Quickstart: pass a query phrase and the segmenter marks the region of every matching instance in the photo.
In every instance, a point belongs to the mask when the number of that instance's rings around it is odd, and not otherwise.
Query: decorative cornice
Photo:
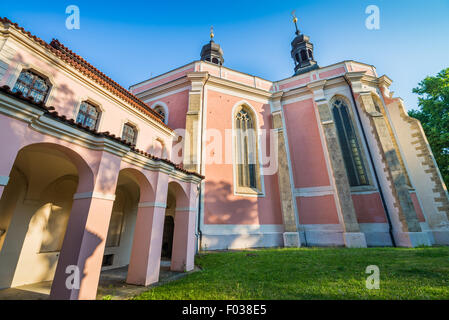
[[[0,112],[20,120],[28,122],[33,129],[39,132],[46,134],[95,150],[103,150],[114,154],[125,159],[130,157],[134,159],[136,155],[146,159],[141,161],[144,163],[146,168],[163,169],[172,176],[178,176],[187,181],[201,181],[204,176],[186,170],[167,159],[161,159],[138,149],[133,145],[118,137],[108,132],[99,132],[88,128],[77,123],[72,119],[60,115],[55,111],[53,107],[47,107],[42,103],[37,103],[31,98],[24,98],[21,92],[13,93],[7,86],[0,87]],[[194,176],[197,178],[190,178],[186,176]],[[134,160],[133,164],[137,164]]]
[[[114,194],[105,194],[97,192],[89,192],[85,193],[78,193],[74,195],[73,199],[76,200],[91,199],[91,198],[103,200],[115,201],[116,197],[116,195]]]
[[[138,204],[138,208],[161,208],[166,209],[167,207],[168,206],[164,203],[150,202],[143,202],[145,203],[140,203]]]
[[[61,44],[58,40],[54,40],[49,44],[28,32],[17,24],[12,22],[6,18],[0,18],[0,23],[3,27],[2,33],[4,33],[4,36],[12,35],[18,40],[23,42],[23,35],[24,35],[35,44],[46,50],[44,54],[48,56],[49,54],[53,55],[48,57],[54,62],[58,61],[62,67],[65,63],[104,88],[108,91],[140,111],[145,115],[153,119],[160,125],[171,131],[173,130],[164,124],[160,116],[148,107],[145,103],[100,71],[94,67],[84,59]],[[38,49],[34,46],[32,46],[34,50]]]

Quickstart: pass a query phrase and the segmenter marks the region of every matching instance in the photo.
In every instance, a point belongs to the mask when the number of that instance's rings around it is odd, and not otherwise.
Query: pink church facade
[[[127,283],[148,285],[158,281],[161,258],[168,258],[173,271],[191,271],[194,267],[194,255],[199,250],[240,249],[266,247],[340,246],[347,247],[449,245],[449,201],[447,191],[419,121],[408,116],[402,101],[389,91],[391,80],[386,76],[379,77],[373,66],[353,61],[345,61],[320,68],[313,57],[313,47],[308,37],[298,33],[291,46],[296,75],[280,81],[270,81],[224,67],[223,51],[213,40],[203,48],[200,60],[135,85],[126,90],[56,40],[48,44],[5,19],[0,20],[0,144],[2,148],[0,163],[0,289],[43,281],[53,281],[51,295],[55,299],[95,299],[100,271],[128,266]],[[72,270],[79,270],[80,286],[66,286]]]

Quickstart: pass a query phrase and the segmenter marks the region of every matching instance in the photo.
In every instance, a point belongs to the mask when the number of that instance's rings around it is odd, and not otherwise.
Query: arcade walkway
[[[97,300],[107,299],[111,298],[115,300],[123,300],[128,299],[143,292],[148,291],[148,287],[158,286],[173,281],[177,280],[185,276],[190,273],[174,272],[170,270],[170,261],[161,261],[160,277],[158,283],[147,287],[126,284],[127,266],[122,268],[104,271],[101,274],[97,294]],[[47,300],[49,297],[52,281],[47,281],[34,284],[0,290],[0,300]]]

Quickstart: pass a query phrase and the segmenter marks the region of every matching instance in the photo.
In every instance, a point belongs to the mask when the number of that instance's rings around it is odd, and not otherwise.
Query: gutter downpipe
[[[204,121],[204,113],[205,91],[205,87],[210,78],[210,74],[208,72],[208,76],[206,80],[203,85],[202,91],[201,120],[201,128],[200,151],[201,152],[200,159],[200,174],[204,176],[203,172],[202,174],[203,168],[202,169],[203,162],[203,143]],[[199,189],[199,198],[198,211],[197,234],[196,232],[197,240],[197,253],[199,253],[202,247],[201,245],[202,243],[201,217],[202,203],[202,199],[203,195],[202,192],[203,188],[202,187],[203,181],[201,181]]]
[[[393,247],[397,247],[394,237],[393,232],[392,224],[384,195],[382,190],[377,172],[371,151],[369,147],[368,140],[365,131],[357,105],[352,87],[352,86],[346,77],[347,76],[343,76],[350,90],[352,99],[357,116],[359,122],[362,129],[362,133],[365,143],[367,147],[369,157],[372,165],[375,178],[378,188],[381,199],[386,215],[389,227],[389,232]]]

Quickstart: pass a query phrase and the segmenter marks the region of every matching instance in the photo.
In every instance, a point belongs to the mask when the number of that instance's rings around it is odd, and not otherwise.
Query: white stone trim
[[[123,118],[121,124],[119,136],[119,138],[123,139],[124,127],[127,124],[129,124],[134,127],[136,131],[136,135],[134,144],[136,145],[140,135],[140,129],[137,123],[135,122],[134,122],[128,118]]]
[[[10,177],[8,176],[0,176],[0,186],[6,186],[8,184]]]
[[[178,73],[188,70],[192,68],[195,68],[195,64],[194,62],[168,72],[149,79],[139,83],[133,85],[129,87],[129,91],[133,92],[139,89],[143,86],[151,83],[159,81]],[[150,88],[146,90],[150,90],[154,88],[155,87]],[[144,91],[137,93],[140,94],[144,92]]]
[[[81,97],[76,101],[73,113],[73,119],[76,123],[81,103],[85,102],[89,103],[98,108],[100,112],[99,118],[97,121],[95,129],[99,132],[101,133],[103,121],[104,123],[105,110],[101,103],[100,103],[95,99],[94,99],[89,96],[85,96]]]
[[[153,202],[142,202],[144,203],[139,203],[138,206],[140,208],[147,208],[151,207],[158,208],[167,208],[167,207],[165,203]]]
[[[290,178],[290,187],[292,195],[292,203],[294,211],[295,217],[296,226],[296,230],[300,231],[300,225],[299,218],[297,201],[295,197],[295,183],[291,158],[289,141],[287,128],[286,124],[285,113],[285,104],[281,97],[280,104],[282,125],[282,129],[283,133],[286,152],[287,157],[289,174]]]
[[[97,192],[89,192],[85,193],[79,193],[75,194],[73,199],[76,200],[87,199],[92,198],[96,199],[105,200],[115,201],[116,195],[114,194],[105,194]]]
[[[163,102],[159,100],[158,101],[154,103],[151,105],[151,109],[155,110],[154,109],[159,106],[163,108],[165,113],[165,118],[164,123],[167,124],[168,124],[169,114],[169,109],[165,102]]]
[[[232,146],[233,186],[233,191],[235,196],[252,197],[265,197],[265,189],[264,174],[264,170],[262,162],[262,136],[260,132],[260,127],[259,114],[256,110],[250,103],[245,100],[241,100],[234,105],[232,109],[231,115],[232,131]],[[256,121],[257,152],[259,166],[258,166],[260,181],[259,181],[261,188],[260,190],[254,191],[254,193],[248,193],[238,192],[237,181],[238,181],[238,177],[236,161],[237,153],[236,155],[235,128],[235,120],[236,110],[241,106],[245,106],[250,109],[254,116]]]
[[[298,188],[294,190],[294,196],[297,197],[311,197],[329,195],[333,195],[334,191],[332,186],[324,186],[320,187],[299,188]]]
[[[180,208],[176,208],[176,210],[174,211],[179,212],[194,212],[198,211],[198,208],[182,207]]]
[[[202,233],[206,235],[233,235],[237,234],[242,235],[254,234],[258,234],[283,233],[284,231],[284,225],[234,225],[204,224],[202,229]]]
[[[168,92],[168,93],[157,95],[149,99],[142,100],[147,104],[148,104],[154,101],[156,101],[169,96],[175,95],[175,94],[189,90],[190,90],[190,85],[189,85],[173,91]],[[142,95],[142,93],[141,93],[138,95]]]
[[[46,78],[49,85],[49,89],[45,98],[43,102],[46,105],[52,105],[53,98],[54,92],[58,90],[58,85],[57,85],[53,75],[47,71],[38,66],[34,64],[26,63],[19,63],[13,73],[11,73],[7,84],[12,90],[21,74],[23,70],[29,70],[33,71],[42,77]]]
[[[256,94],[253,95],[242,93],[236,90],[231,90],[220,87],[215,84],[209,83],[208,85],[211,90],[221,93],[229,95],[243,99],[251,100],[257,102],[265,104],[268,104],[269,100],[268,98],[261,98]],[[262,89],[257,89],[260,90]]]
[[[298,97],[289,98],[285,98],[283,102],[283,105],[287,105],[302,101],[309,100],[314,98],[313,94],[304,94]]]

